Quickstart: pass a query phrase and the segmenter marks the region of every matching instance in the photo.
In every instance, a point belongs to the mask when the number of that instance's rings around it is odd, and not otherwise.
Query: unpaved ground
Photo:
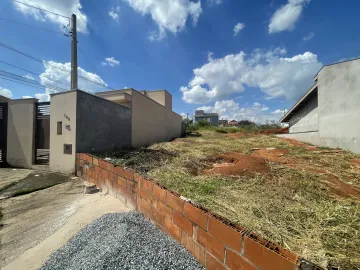
[[[105,196],[99,193],[91,195],[87,195],[83,194],[84,185],[82,181],[77,178],[68,182],[51,187],[43,190],[20,196],[6,199],[0,201],[3,217],[2,223],[3,225],[0,232],[1,243],[0,258],[0,269],[37,269],[42,265],[50,254],[63,245],[74,235],[87,224],[106,213],[127,211],[127,208],[118,200],[109,196]]]
[[[29,175],[32,171],[33,170],[23,169],[3,168],[1,168],[0,171],[0,190],[2,190],[8,186],[14,183],[15,183]]]

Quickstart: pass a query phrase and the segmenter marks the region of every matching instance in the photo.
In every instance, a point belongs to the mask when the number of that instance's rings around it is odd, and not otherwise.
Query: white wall
[[[76,127],[77,91],[70,91],[57,94],[51,95],[51,106],[50,129],[50,170],[67,174],[73,173],[75,169],[76,145]],[[72,144],[72,155],[64,154],[64,144]],[[62,121],[62,135],[57,135],[57,122]]]
[[[360,59],[346,62],[324,67],[318,74],[319,100],[319,136],[330,145],[353,151],[359,153],[360,151],[360,65]]]
[[[8,164],[14,167],[27,168],[31,168],[34,160],[34,144],[35,110],[35,104],[37,101],[37,99],[21,99],[17,100],[8,100],[8,117],[7,140],[7,160]]]

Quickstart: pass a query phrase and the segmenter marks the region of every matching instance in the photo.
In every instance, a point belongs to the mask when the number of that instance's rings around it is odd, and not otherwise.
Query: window
[[[58,121],[60,122],[57,122],[57,135],[62,135],[62,121]]]
[[[207,118],[208,122],[212,122],[212,118],[208,118],[208,120]]]

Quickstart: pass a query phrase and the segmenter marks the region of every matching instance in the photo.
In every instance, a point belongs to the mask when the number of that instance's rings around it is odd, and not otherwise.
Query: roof
[[[294,115],[305,103],[316,95],[317,95],[318,87],[317,83],[315,83],[303,97],[280,119],[280,122],[288,122],[292,115]]]
[[[194,117],[204,117],[213,116],[217,116],[220,114],[216,113],[205,113],[201,115],[194,115]]]
[[[328,66],[336,65],[339,64],[352,61],[360,60],[360,56],[359,58],[348,59],[343,61],[341,61],[334,63],[326,65],[323,66],[317,73],[314,77],[315,78],[316,78],[322,69]]]

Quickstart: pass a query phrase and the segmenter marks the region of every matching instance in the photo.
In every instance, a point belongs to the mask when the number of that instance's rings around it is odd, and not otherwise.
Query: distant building
[[[210,125],[217,126],[219,125],[219,117],[218,113],[206,113],[202,110],[197,110],[195,111],[194,122],[197,123],[201,120],[206,120]]]
[[[322,146],[347,149],[356,153],[360,153],[360,108],[359,104],[360,98],[360,59],[356,59],[325,66],[322,68],[314,78],[314,84],[310,89],[286,114],[280,121],[283,123],[289,123],[289,134],[278,135],[282,137],[286,137]]]
[[[238,124],[239,123],[235,120],[231,120],[229,123],[230,126],[237,126]]]
[[[227,120],[219,120],[219,125],[222,126],[227,126],[229,121]]]

